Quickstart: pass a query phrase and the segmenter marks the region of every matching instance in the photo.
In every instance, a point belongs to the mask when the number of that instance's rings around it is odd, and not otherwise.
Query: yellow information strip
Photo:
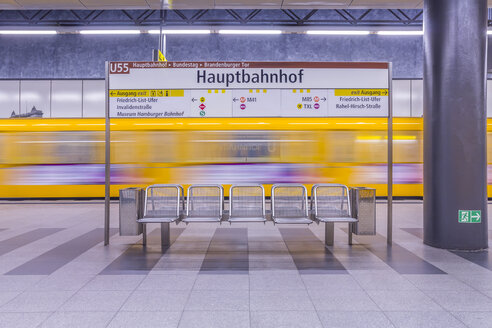
[[[174,90],[156,89],[151,90],[109,90],[109,97],[184,97],[184,90]]]
[[[335,89],[335,96],[388,96],[388,89]]]

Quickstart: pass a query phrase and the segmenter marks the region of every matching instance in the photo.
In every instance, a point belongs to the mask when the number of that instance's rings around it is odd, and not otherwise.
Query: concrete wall
[[[422,36],[328,36],[293,34],[253,36],[249,35],[171,35],[167,37],[167,56],[169,60],[183,61],[187,60],[208,61],[223,60],[238,61],[242,60],[259,61],[387,61],[393,62],[393,78],[422,78],[423,59]],[[158,46],[158,36],[146,34],[136,35],[91,35],[64,34],[40,36],[0,36],[0,79],[62,79],[66,78],[87,79],[104,77],[104,61],[109,60],[151,60],[151,51]]]

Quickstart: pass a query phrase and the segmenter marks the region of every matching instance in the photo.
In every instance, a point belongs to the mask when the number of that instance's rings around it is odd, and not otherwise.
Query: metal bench
[[[161,223],[161,244],[164,246],[170,246],[170,229],[169,224],[173,222],[178,222],[184,212],[184,208],[185,204],[184,199],[184,191],[182,186],[173,184],[156,184],[147,187],[145,191],[144,212],[143,217],[137,220],[138,222],[143,224],[143,244],[146,245],[146,224],[151,223]]]
[[[272,219],[275,224],[309,224],[313,222],[309,216],[307,190],[305,186],[301,184],[276,184],[272,186],[271,195],[272,215]]]
[[[259,184],[242,184],[238,185],[233,185],[230,187],[229,200],[229,222],[266,222],[265,205],[265,194],[264,187]]]
[[[187,203],[186,216],[182,221],[186,223],[197,222],[219,222],[222,220],[224,204],[224,196],[223,187],[220,185],[193,185],[188,188],[187,197]]]
[[[352,224],[357,222],[357,219],[352,217],[348,186],[337,184],[317,184],[312,187],[311,200],[311,211],[313,220],[319,223],[325,223],[325,244],[329,246],[333,245],[334,237],[334,222],[344,222],[349,224],[349,244],[352,244]]]

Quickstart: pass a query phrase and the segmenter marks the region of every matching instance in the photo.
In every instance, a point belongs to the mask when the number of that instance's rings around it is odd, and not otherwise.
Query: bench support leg
[[[334,242],[334,223],[330,222],[331,223],[325,223],[325,245],[328,246],[333,246]]]
[[[348,244],[352,246],[353,240],[352,236],[353,237],[352,233],[353,227],[353,223],[349,223],[348,226]]]
[[[147,226],[146,224],[142,224],[142,228],[143,238],[142,242],[143,246],[146,246],[147,242]]]
[[[170,224],[168,223],[161,223],[161,244],[162,248],[169,247],[170,245]]]

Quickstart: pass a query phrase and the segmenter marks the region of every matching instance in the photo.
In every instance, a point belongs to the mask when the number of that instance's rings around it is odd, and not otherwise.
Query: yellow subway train
[[[119,189],[130,186],[144,186],[156,183],[178,183],[184,185],[199,183],[218,183],[226,186],[235,183],[253,182],[267,185],[286,182],[303,183],[308,186],[315,183],[342,183],[351,186],[365,186],[377,188],[377,196],[386,196],[387,170],[387,119],[383,118],[187,118],[171,119],[111,119],[111,196],[117,196]],[[95,198],[104,196],[105,119],[2,119],[0,125],[0,198]],[[394,196],[422,196],[423,125],[422,118],[394,118]],[[492,151],[487,162],[491,163]],[[492,136],[489,128],[488,139]]]

